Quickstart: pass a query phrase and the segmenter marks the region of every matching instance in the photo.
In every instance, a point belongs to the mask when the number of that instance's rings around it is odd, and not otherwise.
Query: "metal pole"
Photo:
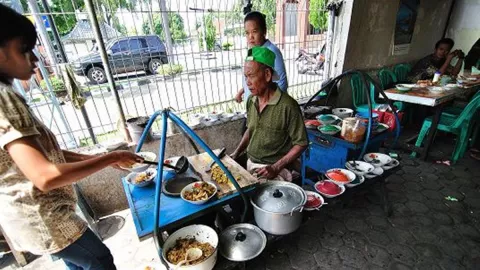
[[[51,65],[53,68],[55,74],[58,75],[59,73],[55,56],[55,53],[53,49],[44,24],[42,19],[39,14],[40,12],[36,1],[34,0],[28,0],[28,6],[29,6],[37,28],[40,38],[45,49]]]
[[[126,121],[120,98],[118,92],[116,88],[114,79],[111,70],[105,46],[100,29],[97,17],[92,0],[85,0],[85,3],[90,21],[92,25],[92,29],[94,30],[95,39],[98,46],[98,51],[101,57],[103,66],[105,70],[109,86],[114,94],[119,115],[121,122],[121,126],[124,131],[127,142],[131,142],[131,137],[126,126]]]
[[[167,56],[169,60],[169,63],[173,63],[173,44],[169,27],[168,18],[168,14],[167,12],[165,0],[159,0],[160,12],[161,12],[164,35],[165,35],[165,40],[167,52]]]
[[[46,0],[42,0],[42,3],[46,13],[48,14],[47,19],[52,30],[53,36],[59,52],[63,63],[68,63],[68,60],[62,43],[59,35],[57,29],[55,22],[51,14],[51,11],[48,4]],[[98,141],[93,131],[93,129],[87,112],[84,106],[83,105],[80,109],[82,115],[86,125],[88,133],[94,144],[98,144]]]

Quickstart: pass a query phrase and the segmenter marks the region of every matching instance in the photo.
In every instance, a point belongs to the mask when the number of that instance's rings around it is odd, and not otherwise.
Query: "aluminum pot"
[[[205,260],[197,264],[189,266],[182,266],[178,269],[185,270],[209,270],[213,269],[216,263],[217,259],[219,239],[217,234],[214,229],[204,225],[191,225],[180,229],[176,231],[168,237],[163,246],[162,253],[162,257],[168,264],[169,269],[176,269],[176,265],[170,263],[167,259],[167,252],[175,246],[177,240],[181,238],[194,238],[202,243],[210,243],[215,249],[214,253],[209,257]]]
[[[254,215],[255,221],[260,228],[270,234],[277,235],[283,235],[291,233],[300,227],[303,213],[302,212],[304,206],[307,201],[307,196],[304,190],[300,187],[292,183],[283,181],[268,181],[257,188],[255,195],[251,198],[251,202],[254,208]]]

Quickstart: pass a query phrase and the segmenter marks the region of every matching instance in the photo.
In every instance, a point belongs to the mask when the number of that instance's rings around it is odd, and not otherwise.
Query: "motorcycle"
[[[319,75],[323,73],[323,68],[325,60],[325,45],[323,45],[322,50],[321,48],[320,52],[314,53],[309,53],[304,49],[300,49],[299,55],[298,56],[295,61],[297,65],[298,71],[301,74],[305,74],[308,72],[312,72]]]

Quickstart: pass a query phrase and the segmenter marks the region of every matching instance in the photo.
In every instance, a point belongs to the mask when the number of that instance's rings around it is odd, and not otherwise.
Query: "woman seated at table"
[[[449,38],[443,38],[436,43],[434,52],[431,54],[418,61],[410,72],[408,76],[408,80],[413,83],[415,83],[420,80],[430,80],[435,76],[435,72],[439,71],[443,76],[443,74],[455,76],[458,74],[462,66],[463,60],[465,57],[464,53],[460,50],[456,50],[452,52],[450,52],[454,45],[454,41]],[[452,61],[456,56],[458,60],[455,65],[456,66],[452,66]]]

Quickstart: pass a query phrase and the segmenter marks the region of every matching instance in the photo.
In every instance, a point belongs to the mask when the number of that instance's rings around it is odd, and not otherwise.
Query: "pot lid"
[[[255,205],[261,209],[269,212],[278,213],[289,213],[296,208],[303,206],[306,202],[306,195],[303,189],[296,185],[288,182],[282,181],[270,181],[265,183],[254,198],[253,201]]]
[[[232,225],[220,233],[220,253],[227,259],[233,261],[246,261],[254,258],[261,254],[265,247],[267,242],[266,236],[263,231],[254,225],[246,223]]]

